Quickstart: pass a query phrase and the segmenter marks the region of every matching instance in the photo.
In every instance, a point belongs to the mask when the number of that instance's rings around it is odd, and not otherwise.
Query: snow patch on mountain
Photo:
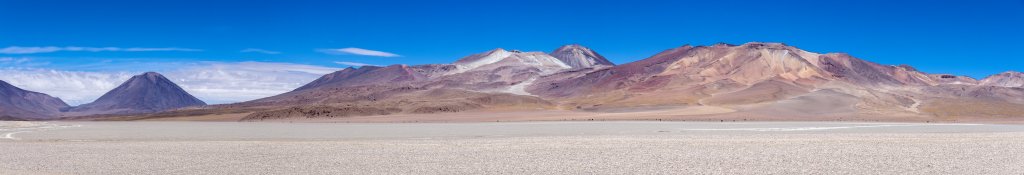
[[[513,53],[503,49],[499,48],[485,53],[473,55],[467,57],[459,60],[454,63],[457,67],[455,71],[448,73],[453,74],[465,72],[482,66],[495,63],[500,61],[507,57],[511,56]]]

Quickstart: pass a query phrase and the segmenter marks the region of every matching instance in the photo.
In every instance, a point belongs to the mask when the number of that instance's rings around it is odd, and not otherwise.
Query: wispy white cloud
[[[129,48],[113,47],[74,47],[76,46],[64,47],[49,46],[43,47],[31,47],[11,46],[4,48],[0,48],[0,54],[26,54],[45,53],[65,51],[73,51],[96,52],[141,52],[164,51],[185,51],[183,52],[203,51],[199,49],[183,48],[170,47],[160,48],[151,48],[133,47]]]
[[[279,54],[282,52],[267,50],[255,48],[247,48],[242,50],[239,52],[246,53],[254,53],[271,54]]]
[[[272,96],[290,91],[326,74],[339,70],[338,68],[286,63],[260,62],[204,62],[196,64],[190,64],[160,72],[191,94],[210,104],[219,104],[246,101]],[[71,105],[78,105],[91,102],[108,91],[121,84],[132,76],[142,72],[102,72],[68,71],[49,69],[22,69],[9,68],[0,70],[0,79],[21,88],[44,93],[61,98]]]
[[[46,65],[50,64],[50,62],[40,61],[36,61],[31,58],[25,57],[0,57],[0,67],[32,67]],[[4,76],[1,73],[0,76]]]
[[[343,65],[352,66],[360,67],[365,66],[376,66],[381,67],[378,65],[364,63],[354,62],[336,61],[338,62],[334,62],[334,63]]]
[[[318,51],[325,53],[332,54],[351,54],[368,56],[385,57],[400,57],[400,55],[392,53],[381,51],[371,50],[359,48],[349,47],[350,48],[332,49],[319,49]]]
[[[30,58],[20,57],[22,58],[6,57],[0,57],[0,63],[8,63],[19,64],[31,61],[31,59]]]

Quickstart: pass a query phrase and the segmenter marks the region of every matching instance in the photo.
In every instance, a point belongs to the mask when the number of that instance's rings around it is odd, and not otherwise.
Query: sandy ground
[[[247,123],[223,122],[0,122],[0,174],[681,174],[1020,174],[1024,173],[1024,127],[1020,125],[822,122],[635,122],[524,122],[460,123],[393,123],[389,124],[343,123]]]

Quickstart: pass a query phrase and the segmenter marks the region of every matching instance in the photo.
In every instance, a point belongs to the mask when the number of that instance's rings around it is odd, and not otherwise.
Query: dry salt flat
[[[1024,125],[968,124],[813,122],[621,122],[512,122],[490,123],[279,123],[193,122],[0,122],[0,174],[473,174],[946,174],[1023,174],[1024,162]]]

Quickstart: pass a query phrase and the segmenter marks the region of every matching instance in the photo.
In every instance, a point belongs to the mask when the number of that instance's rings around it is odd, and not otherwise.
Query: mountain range
[[[978,80],[965,76],[925,73],[907,65],[882,65],[841,53],[814,53],[780,43],[751,42],[742,45],[720,44],[708,46],[683,46],[666,50],[645,59],[619,65],[614,64],[593,50],[577,44],[566,45],[549,52],[526,52],[500,48],[464,57],[449,64],[405,65],[349,67],[323,76],[290,92],[246,102],[207,106],[155,72],[139,75],[92,103],[70,108],[58,99],[3,84],[4,102],[0,102],[1,114],[11,117],[40,119],[49,116],[76,116],[106,114],[134,115],[149,114],[164,116],[239,113],[245,116],[240,120],[265,120],[299,118],[332,118],[380,115],[445,113],[469,111],[533,111],[540,110],[597,112],[679,107],[713,107],[729,110],[707,117],[766,119],[785,117],[806,120],[824,120],[870,116],[917,119],[1003,118],[1024,116],[1024,73],[1009,71]]]
[[[708,46],[683,46],[667,50],[645,59],[616,66],[593,50],[579,45],[567,45],[548,53],[497,49],[465,57],[448,64],[348,68],[325,76],[295,91],[267,98],[224,106],[260,109],[244,118],[250,120],[290,118],[326,118],[371,115],[501,110],[548,110],[603,111],[669,107],[710,106],[726,108],[734,112],[717,116],[741,116],[755,118],[773,118],[777,116],[813,120],[847,118],[862,116],[890,116],[902,118],[1011,117],[1024,115],[1024,90],[1021,86],[1021,73],[1007,72],[979,80],[964,76],[925,73],[906,65],[882,65],[841,53],[820,54],[779,43],[752,42],[741,45],[719,44]]]

